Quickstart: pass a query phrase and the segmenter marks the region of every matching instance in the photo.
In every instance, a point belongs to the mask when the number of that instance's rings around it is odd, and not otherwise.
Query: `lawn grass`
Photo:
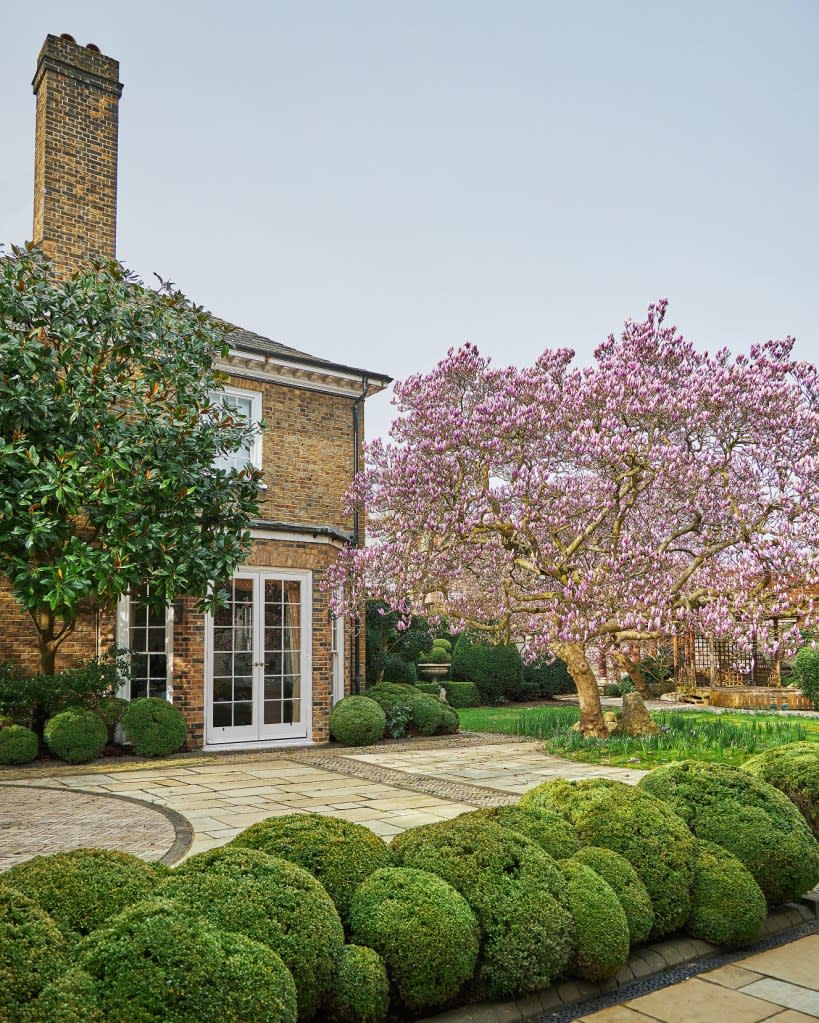
[[[614,737],[605,740],[587,739],[570,728],[579,718],[578,708],[569,706],[517,706],[465,708],[458,711],[464,730],[506,733],[544,739],[546,751],[563,757],[588,763],[647,768],[682,759],[695,759],[737,766],[763,750],[798,741],[819,741],[819,719],[767,713],[713,713],[697,711],[660,711],[650,715],[661,728],[660,734],[640,738]]]

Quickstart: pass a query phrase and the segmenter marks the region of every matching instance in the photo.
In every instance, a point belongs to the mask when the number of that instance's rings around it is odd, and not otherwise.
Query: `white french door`
[[[309,572],[243,569],[237,572],[227,586],[230,598],[229,605],[206,617],[206,740],[208,744],[255,742],[264,740],[308,738],[310,733],[311,693],[311,632],[312,598]]]

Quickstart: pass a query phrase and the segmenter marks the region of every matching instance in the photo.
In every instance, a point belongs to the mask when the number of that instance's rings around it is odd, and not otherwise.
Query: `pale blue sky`
[[[29,85],[45,34],[68,32],[121,61],[119,257],[141,274],[170,276],[195,299],[232,321],[326,358],[400,376],[430,367],[452,346],[469,339],[500,363],[530,363],[545,346],[570,345],[587,361],[595,344],[658,296],[671,299],[670,317],[701,347],[746,348],[753,341],[794,333],[801,357],[819,360],[819,2],[815,0],[645,0],[537,2],[476,0],[197,2],[39,0],[35,5],[0,0],[3,42],[0,66],[0,241],[22,241],[31,235],[34,102]],[[368,436],[384,432],[392,414],[384,396],[368,401]]]

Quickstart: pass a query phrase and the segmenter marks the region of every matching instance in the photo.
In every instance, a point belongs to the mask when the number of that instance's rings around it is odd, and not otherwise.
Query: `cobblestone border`
[[[166,818],[173,825],[175,837],[174,841],[166,853],[159,859],[154,862],[170,866],[178,862],[192,845],[194,834],[193,827],[187,819],[177,811],[163,805],[133,797],[111,793],[85,790],[73,787],[69,788],[52,785],[30,785],[22,786],[7,782],[0,782],[0,789],[15,788],[27,791],[34,789],[52,792],[75,793],[105,799],[110,799],[137,805],[153,810]]]
[[[678,982],[687,978],[810,934],[819,933],[819,922],[809,905],[792,903],[780,908],[767,917],[759,941],[746,948],[724,952],[707,942],[682,935],[652,945],[642,946],[632,951],[625,965],[615,977],[600,985],[581,980],[568,980],[539,992],[510,1001],[467,1005],[422,1019],[417,1023],[568,1023],[582,1016]]]

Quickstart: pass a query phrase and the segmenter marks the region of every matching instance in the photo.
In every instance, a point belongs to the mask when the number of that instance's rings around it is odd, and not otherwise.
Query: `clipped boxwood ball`
[[[0,729],[0,764],[22,764],[30,762],[35,759],[39,751],[39,744],[36,733],[29,729],[22,726],[12,724]]]
[[[698,837],[718,844],[739,858],[752,874],[771,904],[778,904],[798,897],[819,882],[819,845],[801,814],[785,795],[747,772],[718,764],[684,761],[657,768],[640,781],[640,788],[663,800],[687,822],[692,832]]]
[[[126,910],[86,939],[82,946],[77,965],[94,980],[94,993],[105,1020],[137,1020],[142,1023],[295,1023],[297,1017],[296,989],[292,977],[275,950],[242,935],[218,930],[178,905],[153,901],[141,903]]]
[[[178,708],[166,700],[154,697],[143,697],[132,701],[122,715],[121,726],[127,738],[140,756],[151,757],[161,757],[176,752],[186,740],[186,726],[184,718]]]
[[[438,734],[456,734],[460,729],[460,720],[456,711],[450,706],[443,704],[441,712],[441,722],[438,728]]]
[[[443,711],[446,705],[437,697],[423,692],[414,686],[383,682],[367,688],[367,696],[379,703],[386,715],[390,715],[392,710],[397,707],[406,707],[409,713],[409,726],[417,733],[423,735],[433,735],[443,726]]]
[[[694,839],[686,824],[668,805],[645,792],[622,783],[600,778],[574,782],[558,780],[537,786],[522,796],[519,805],[526,808],[543,808],[559,813],[572,823],[583,843],[611,849],[629,861],[646,887],[653,906],[655,918],[650,937],[656,938],[680,929],[689,916],[693,873]]]
[[[185,905],[221,930],[239,932],[274,949],[280,956],[292,974],[298,994],[299,1019],[311,1019],[333,977],[344,942],[343,928],[336,909],[326,891],[312,875],[296,864],[254,849],[226,846],[193,856],[172,870],[161,887],[160,896]]]
[[[471,818],[493,822],[504,828],[523,834],[556,860],[568,858],[580,849],[581,843],[572,825],[558,814],[546,811],[533,810],[529,811],[519,806],[507,805],[478,810],[462,815],[457,819],[462,821]]]
[[[44,737],[51,752],[61,759],[74,764],[89,762],[99,757],[108,740],[108,731],[100,717],[93,710],[77,707],[72,707],[55,715],[46,722],[44,729]]]
[[[546,987],[562,972],[572,953],[574,935],[571,917],[560,901],[566,882],[556,862],[525,836],[471,813],[449,821],[414,828],[394,838],[392,848],[402,865],[438,875],[462,895],[474,911],[482,931],[482,949],[480,977],[491,998],[509,997]]]
[[[624,911],[628,923],[630,943],[635,944],[646,941],[654,925],[654,913],[651,901],[645,886],[632,866],[624,857],[606,848],[591,846],[586,846],[578,851],[571,857],[572,861],[581,863],[593,869],[614,891]]]
[[[324,1019],[329,1023],[380,1023],[385,1019],[389,1005],[389,982],[384,962],[375,950],[364,946],[348,945],[343,948],[336,975],[324,1006]]]
[[[386,717],[384,711],[377,702],[365,696],[352,695],[345,697],[334,705],[330,713],[329,720],[330,733],[337,741],[350,746],[362,746],[374,744],[383,736],[386,725]]]
[[[52,917],[59,928],[71,941],[88,934],[110,917],[134,903],[142,901],[154,894],[161,873],[156,867],[128,853],[103,849],[82,849],[53,855],[36,857],[14,866],[2,875],[3,882],[27,895]]]
[[[25,1023],[107,1023],[97,997],[97,983],[88,973],[76,967],[68,970],[60,975],[42,991],[40,995],[30,1006],[25,1018]]]
[[[767,909],[764,894],[750,873],[737,858],[715,843],[698,840],[695,861],[695,876],[691,914],[685,928],[688,934],[717,945],[735,947],[751,943],[758,935],[766,919]]]
[[[815,837],[819,839],[819,745],[807,742],[798,742],[771,749],[751,758],[742,765],[742,769],[784,793],[795,805],[806,819]]]
[[[64,936],[54,922],[32,899],[4,884],[0,884],[0,1020],[13,1021],[21,1019],[25,1008],[32,999],[66,967],[69,956]]]
[[[615,892],[591,867],[574,860],[563,860],[560,865],[567,880],[563,898],[574,920],[576,937],[574,957],[569,971],[593,982],[602,981],[614,976],[624,964],[629,954],[629,932],[627,919]]]
[[[460,894],[438,877],[423,871],[403,868],[385,868],[371,874],[354,893],[350,915],[351,941],[375,949],[383,959],[397,999],[407,1009],[413,1012],[436,1007],[452,999],[472,975],[477,962],[479,930],[474,914]]]
[[[394,857],[384,840],[362,825],[339,818],[313,814],[293,814],[279,817],[272,817],[251,826],[233,840],[231,846],[255,849],[294,862],[311,873],[323,886],[333,901],[342,919],[346,921],[354,891],[367,876],[377,869],[394,865]]]

